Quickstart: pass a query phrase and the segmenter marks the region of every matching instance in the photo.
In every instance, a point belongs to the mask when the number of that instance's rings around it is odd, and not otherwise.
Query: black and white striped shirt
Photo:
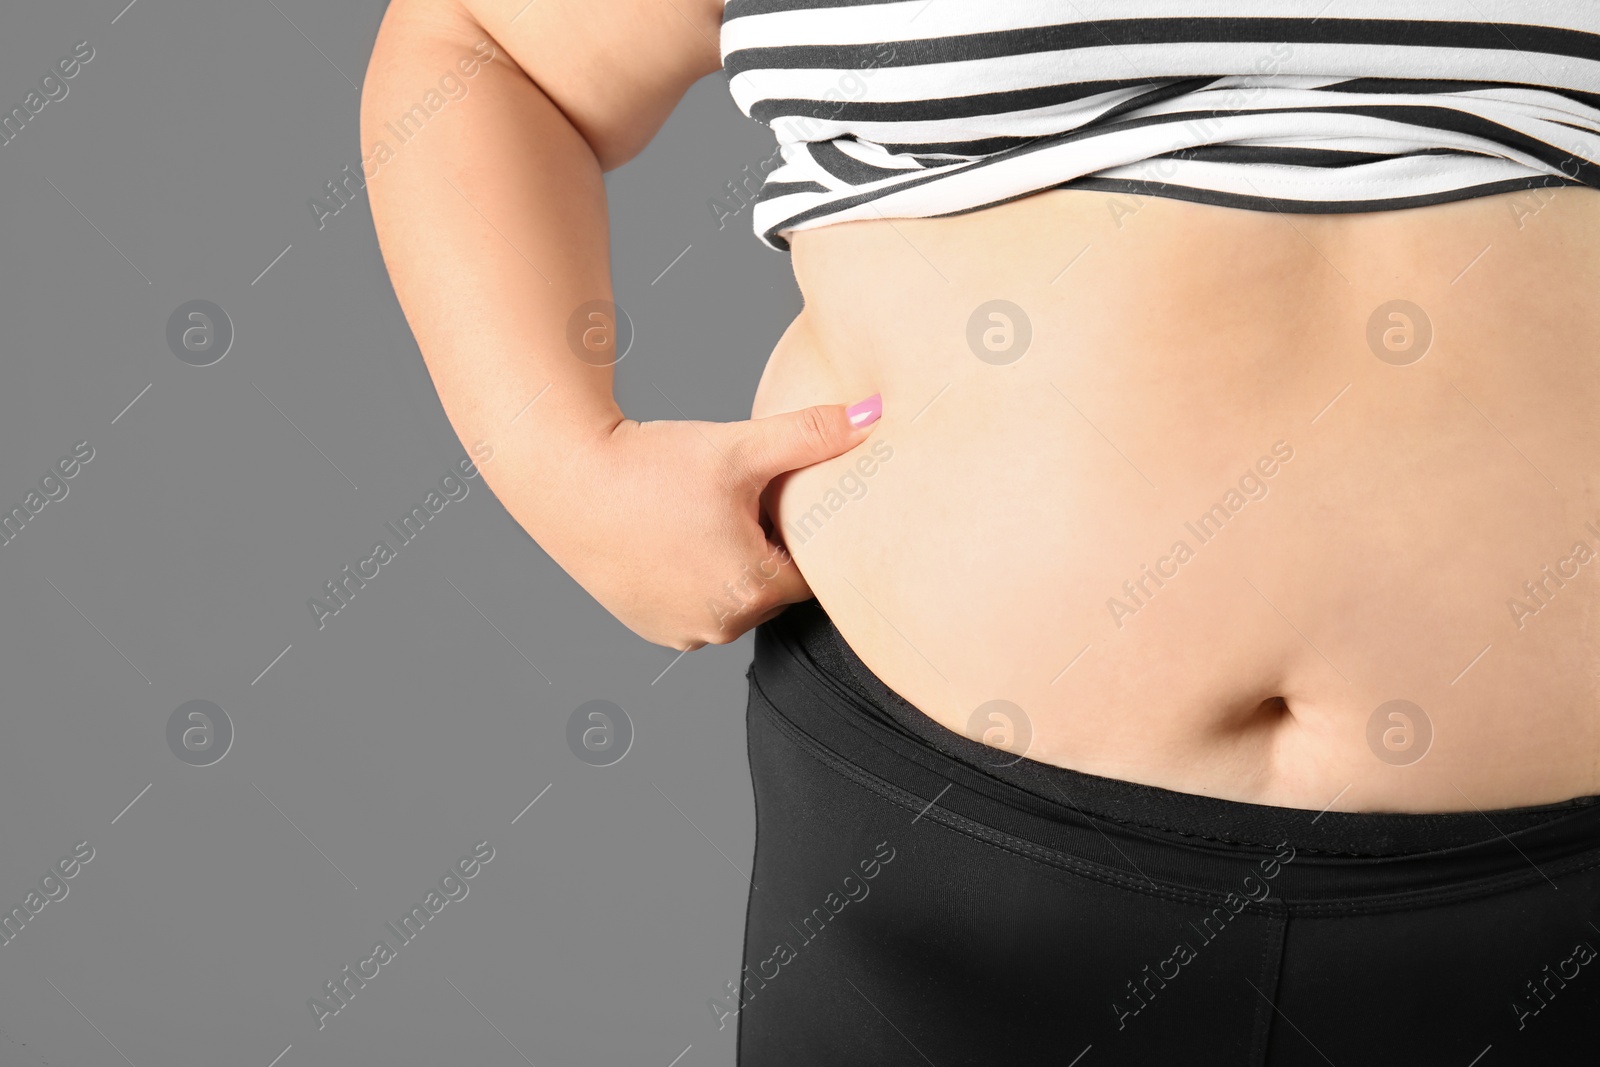
[[[1600,185],[1600,0],[725,0],[721,33],[723,70],[739,110],[773,129],[780,147],[752,210],[754,232],[769,248],[788,250],[785,232],[849,220],[959,214],[1059,186],[1150,195],[1285,212],[1348,212],[1403,208],[1544,185]]]

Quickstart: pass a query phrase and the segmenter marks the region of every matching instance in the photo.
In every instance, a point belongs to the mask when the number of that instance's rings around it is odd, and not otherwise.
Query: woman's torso
[[[1481,197],[1423,208],[1341,215],[1280,214],[1080,190],[1053,190],[960,216],[844,222],[792,234],[792,262],[806,305],[770,356],[753,416],[882,393],[884,416],[862,448],[775,482],[768,499],[787,546],[825,609],[870,670],[942,725],[1075,770],[1225,798],[1316,809],[1417,811],[1507,807],[1600,792],[1600,464],[1600,191],[1564,188]]]

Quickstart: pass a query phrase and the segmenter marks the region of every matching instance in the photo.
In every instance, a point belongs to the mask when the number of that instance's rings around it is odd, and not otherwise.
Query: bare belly
[[[754,402],[754,416],[882,393],[885,414],[866,445],[774,483],[767,505],[800,569],[849,644],[889,686],[942,725],[1052,765],[1221,798],[1310,809],[1440,811],[1536,804],[1600,792],[1600,192],[1568,189],[1483,198],[1414,210],[1339,216],[1284,215],[1079,191],[1052,191],[963,216],[845,223],[792,235],[792,262],[807,305],[773,352]]]

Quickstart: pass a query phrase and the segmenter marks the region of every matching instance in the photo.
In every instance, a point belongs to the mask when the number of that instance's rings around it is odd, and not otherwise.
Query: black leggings
[[[1600,1014],[1600,797],[1482,814],[1352,814],[1250,805],[1151,788],[1010,757],[939,726],[891,691],[859,662],[814,600],[757,628],[747,719],[757,832],[741,987],[711,1006],[725,1027],[737,1024],[740,1067],[935,1065],[1272,1065],[1437,1064],[1484,1067],[1595,1063]]]

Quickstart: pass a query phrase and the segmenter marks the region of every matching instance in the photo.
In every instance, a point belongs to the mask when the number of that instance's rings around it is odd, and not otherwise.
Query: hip
[[[1543,808],[1436,816],[1360,814],[1262,807],[1143,788],[1023,761],[996,769],[979,744],[928,732],[832,664],[825,618],[813,603],[760,627],[750,679],[748,734],[758,824],[741,996],[716,1011],[738,1015],[742,1064],[843,1063],[993,1063],[999,1042],[1012,1062],[1069,1062],[1089,1045],[1102,1062],[1322,1063],[1452,1048],[1466,1063],[1491,1043],[1520,1061],[1550,1062],[1580,1032],[1600,994],[1583,976],[1595,953],[1589,900],[1600,883],[1600,808],[1592,800]],[[1215,1039],[1197,1052],[1196,1029]]]

